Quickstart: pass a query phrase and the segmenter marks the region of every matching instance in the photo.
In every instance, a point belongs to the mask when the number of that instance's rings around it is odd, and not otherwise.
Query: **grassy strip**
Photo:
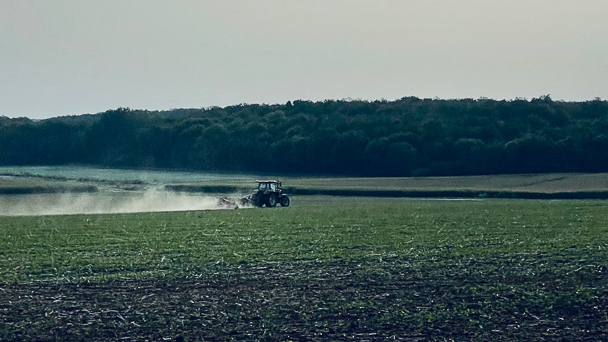
[[[408,177],[354,178],[335,177],[331,178],[312,177],[280,177],[284,185],[298,189],[339,190],[345,189],[352,190],[386,190],[409,191],[435,191],[439,190],[448,191],[456,190],[461,191],[471,190],[476,191],[504,191],[509,192],[513,191],[551,193],[556,192],[589,191],[608,191],[608,174],[586,174],[562,173],[560,174],[526,174],[452,177]],[[217,180],[207,182],[203,185],[227,185],[244,188],[250,188],[254,186],[250,179],[234,179],[232,180]]]
[[[541,192],[515,191],[498,191],[476,190],[430,190],[426,191],[422,190],[409,191],[389,190],[361,190],[339,189],[334,190],[316,189],[309,189],[287,188],[288,193],[300,195],[319,195],[342,196],[362,196],[385,197],[433,198],[491,198],[548,199],[608,199],[608,191],[589,191],[555,192],[551,193]]]
[[[583,191],[561,192],[546,192],[512,191],[470,190],[414,190],[410,191],[398,190],[372,190],[350,189],[328,189],[285,187],[287,194],[298,195],[350,196],[361,197],[369,196],[372,197],[393,197],[416,198],[496,198],[531,199],[608,199],[608,191]],[[165,190],[180,192],[219,194],[234,193],[246,193],[251,192],[251,188],[247,188],[242,186],[226,185],[166,185]]]

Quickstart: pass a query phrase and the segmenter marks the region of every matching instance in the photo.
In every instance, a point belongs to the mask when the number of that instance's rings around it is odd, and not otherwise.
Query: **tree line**
[[[317,102],[299,100],[282,104],[242,104],[234,106],[160,111],[135,110],[120,108],[93,115],[59,117],[38,121],[22,118],[11,119],[0,116],[0,165],[38,165],[83,164],[110,167],[165,168],[210,171],[368,176],[403,176],[559,172],[608,172],[608,102],[600,99],[581,102],[554,101],[548,95],[528,100],[457,99],[448,100],[407,97],[393,101],[332,100]]]

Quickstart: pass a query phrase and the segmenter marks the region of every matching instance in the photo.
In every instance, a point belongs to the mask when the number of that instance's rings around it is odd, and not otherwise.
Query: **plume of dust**
[[[48,215],[89,214],[114,213],[150,212],[169,211],[207,210],[220,209],[217,197],[164,191],[154,189],[150,189],[143,192],[108,192],[77,194],[48,194],[0,196],[0,216],[25,216]]]

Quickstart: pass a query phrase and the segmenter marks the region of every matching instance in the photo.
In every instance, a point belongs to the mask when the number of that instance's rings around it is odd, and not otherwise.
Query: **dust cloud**
[[[47,194],[25,195],[14,195],[0,196],[0,216],[25,216],[48,215],[91,214],[172,211],[205,210],[219,209],[217,197],[192,194],[178,193],[150,189],[142,192],[108,192],[77,194]]]

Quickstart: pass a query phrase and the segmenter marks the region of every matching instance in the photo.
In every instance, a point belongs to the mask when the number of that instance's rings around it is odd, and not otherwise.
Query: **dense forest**
[[[36,121],[25,118],[10,119],[0,116],[0,165],[37,165],[82,164],[110,167],[142,167],[241,172],[381,176],[454,175],[551,172],[608,172],[608,102],[600,99],[582,102],[553,101],[548,95],[530,100],[522,99],[513,100],[469,99],[447,100],[407,97],[394,101],[329,100],[324,102],[296,101],[272,105],[242,104],[223,108],[179,109],[164,111],[135,110],[120,108],[93,115],[69,116]]]

